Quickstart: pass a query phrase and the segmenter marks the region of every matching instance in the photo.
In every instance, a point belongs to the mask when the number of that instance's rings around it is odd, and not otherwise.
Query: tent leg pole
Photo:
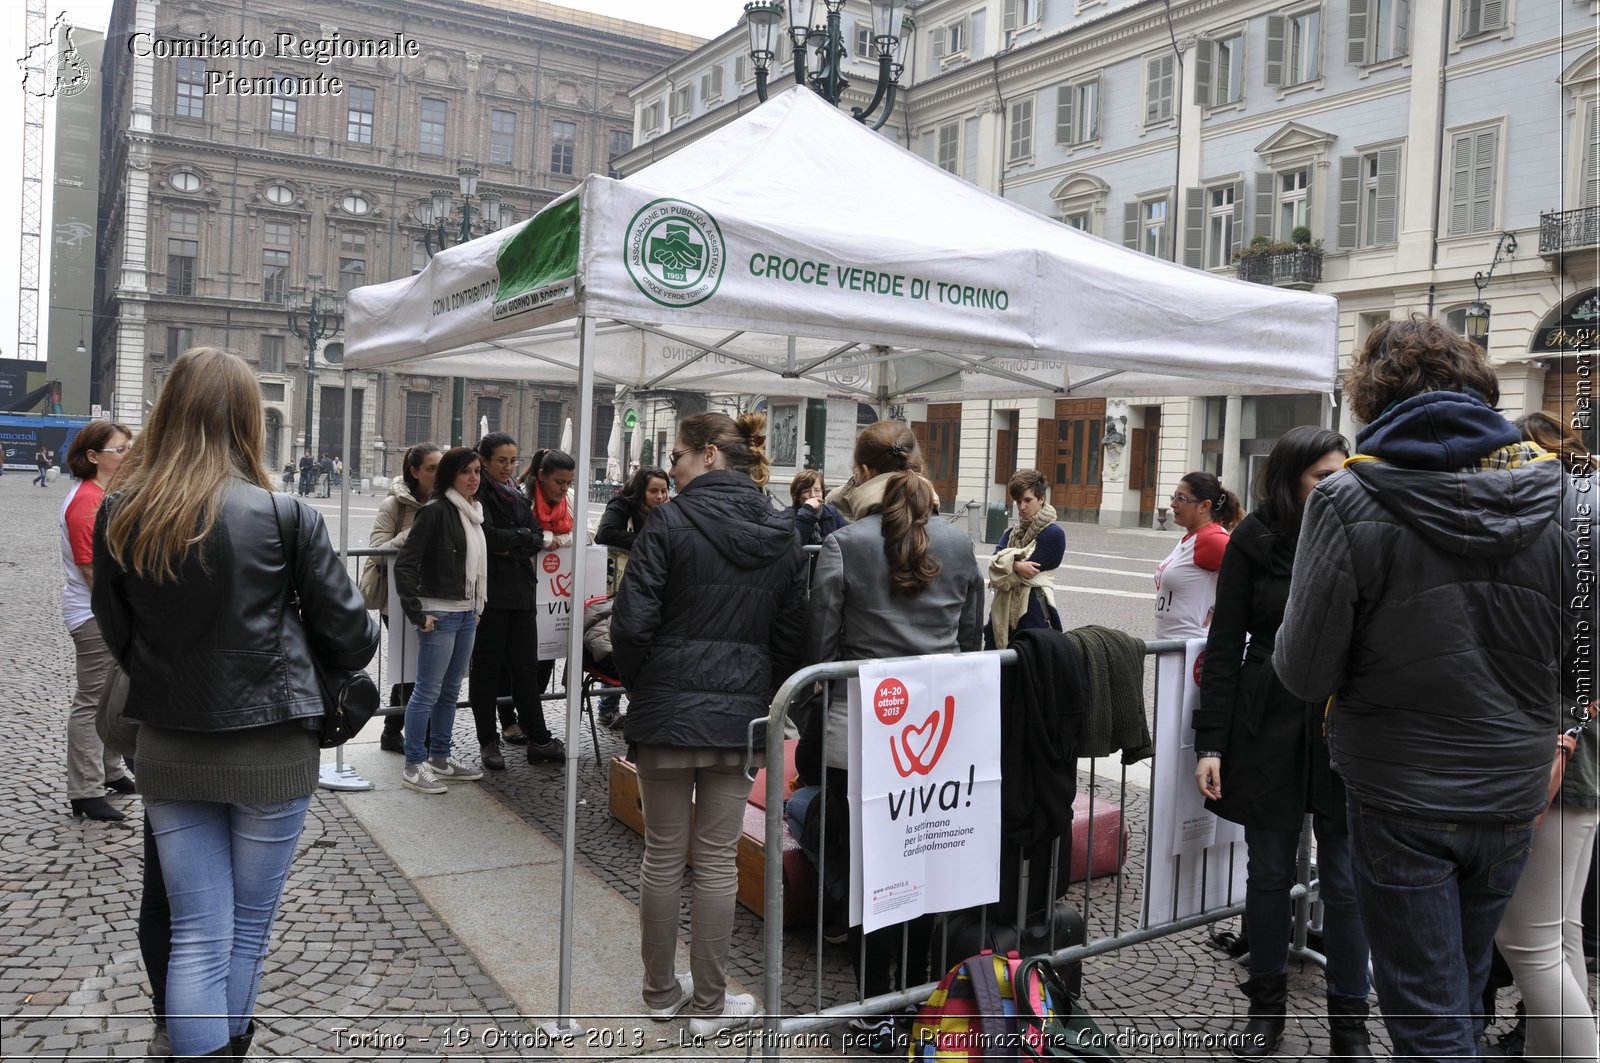
[[[579,389],[574,420],[575,462],[574,487],[575,501],[574,554],[571,621],[569,626],[565,678],[567,701],[564,824],[557,1017],[543,1028],[553,1036],[563,1038],[581,1033],[584,1029],[572,1012],[576,827],[582,700],[581,678],[583,643],[583,605],[587,591],[585,586],[588,503],[591,477],[591,423],[594,400],[595,325],[592,317],[579,318]]]

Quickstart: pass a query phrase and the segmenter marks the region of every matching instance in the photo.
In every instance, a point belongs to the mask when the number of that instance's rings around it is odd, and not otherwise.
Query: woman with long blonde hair
[[[242,358],[216,347],[186,351],[173,365],[146,427],[129,454],[103,506],[94,541],[92,605],[108,646],[129,678],[125,714],[140,723],[137,752],[139,787],[160,858],[172,913],[172,944],[167,976],[168,1031],[175,1057],[243,1057],[253,1034],[252,1012],[275,915],[318,774],[323,701],[313,662],[332,669],[362,669],[377,649],[378,629],[337,556],[317,511],[291,498],[278,499],[261,459],[264,423],[258,383]]]

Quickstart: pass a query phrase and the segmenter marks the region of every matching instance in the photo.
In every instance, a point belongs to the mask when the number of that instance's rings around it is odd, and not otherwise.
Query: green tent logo
[[[719,225],[705,210],[677,199],[659,199],[640,209],[628,224],[625,251],[626,269],[640,291],[659,305],[678,308],[693,306],[708,299],[719,287],[725,267],[725,246]]]

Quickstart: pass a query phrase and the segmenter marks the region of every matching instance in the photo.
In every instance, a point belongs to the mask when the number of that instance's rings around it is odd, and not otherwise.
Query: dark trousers
[[[509,669],[514,710],[507,708],[498,712],[498,723],[503,726],[518,721],[532,744],[548,743],[551,735],[545,721],[540,695],[554,667],[554,662],[539,661],[536,656],[537,640],[536,612],[532,609],[514,610],[489,607],[479,618],[468,689],[479,745],[491,744],[498,739],[497,706],[502,668]]]
[[[167,972],[171,949],[171,913],[157,848],[149,821],[145,817],[143,829],[143,869],[137,939],[150,984],[154,1017],[159,1025],[166,1022],[166,994]]]

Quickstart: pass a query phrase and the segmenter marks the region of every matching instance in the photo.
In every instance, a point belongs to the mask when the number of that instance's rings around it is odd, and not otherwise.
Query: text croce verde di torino
[[[279,59],[308,61],[325,67],[337,59],[374,58],[419,58],[422,47],[416,39],[399,32],[384,37],[348,37],[335,32],[325,37],[304,37],[289,31],[277,31],[268,39],[245,36],[223,37],[203,31],[195,37],[166,38],[142,31],[129,35],[127,52],[138,57],[217,59]],[[339,77],[321,74],[309,78],[286,75],[242,77],[232,70],[207,68],[204,77],[204,94],[275,95],[341,95],[345,86]]]

